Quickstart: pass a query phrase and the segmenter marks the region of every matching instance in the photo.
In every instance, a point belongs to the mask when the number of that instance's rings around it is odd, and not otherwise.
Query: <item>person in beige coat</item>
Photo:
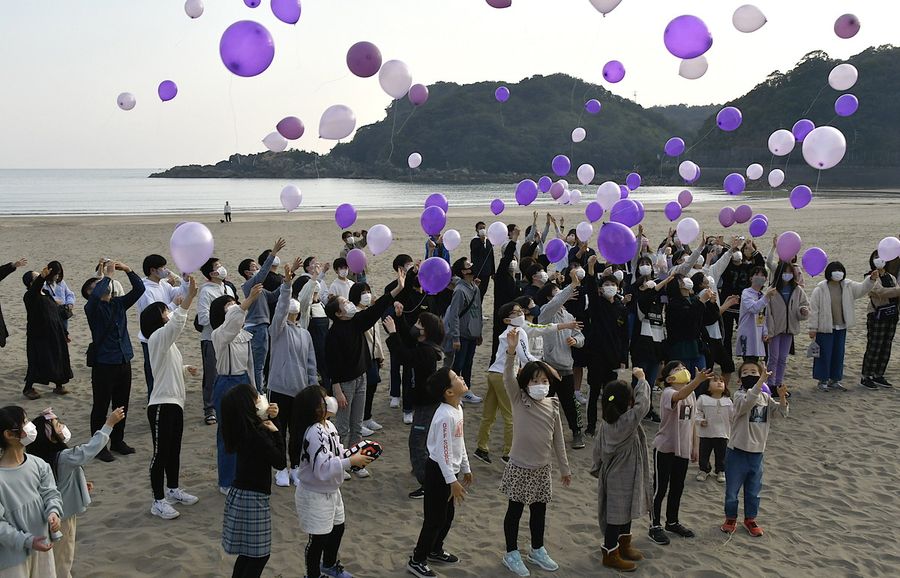
[[[809,317],[809,301],[803,288],[799,283],[800,274],[799,267],[791,263],[782,261],[774,268],[773,281],[774,296],[770,297],[766,313],[766,319],[768,351],[768,365],[772,372],[772,377],[768,386],[776,388],[783,384],[788,355],[793,348],[794,336],[801,333],[801,322]]]
[[[870,257],[870,266],[877,278],[872,289],[867,310],[867,344],[863,360],[861,385],[870,389],[891,388],[892,384],[885,379],[884,374],[890,359],[891,349],[898,322],[898,304],[900,304],[900,287],[895,276],[887,271],[885,261],[879,257],[876,251]]]

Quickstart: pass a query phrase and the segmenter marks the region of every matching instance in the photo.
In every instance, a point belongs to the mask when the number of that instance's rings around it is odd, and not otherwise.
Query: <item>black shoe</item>
[[[485,463],[490,464],[492,463],[490,456],[488,451],[478,448],[474,454],[475,457]]]
[[[581,432],[573,433],[572,449],[581,449],[585,448],[585,443]]]
[[[132,447],[128,445],[123,441],[110,443],[110,449],[121,455],[129,455],[134,454],[136,450]]]
[[[656,423],[660,423],[661,419],[659,415],[652,409],[650,409],[644,419],[649,420]]]
[[[650,539],[657,544],[662,545],[670,545],[670,540],[667,534],[664,529],[660,526],[651,526],[648,534]]]
[[[408,572],[420,578],[432,578],[437,576],[437,574],[431,570],[426,562],[420,562],[414,561],[410,556],[407,566]]]
[[[875,382],[873,378],[863,377],[860,382],[860,385],[866,388],[871,390],[875,390],[879,389],[879,385]]]
[[[115,460],[115,458],[109,450],[108,448],[103,448],[96,456],[96,458],[102,461],[107,463],[111,462]]]
[[[694,532],[688,528],[677,522],[672,524],[667,523],[665,526],[665,530],[668,532],[672,532],[682,537],[687,538],[691,538],[695,537]]]
[[[879,386],[885,388],[893,388],[893,384],[887,381],[883,376],[873,377],[871,380]]]
[[[440,552],[429,553],[427,557],[428,561],[433,562],[447,564],[454,564],[459,562],[459,558],[456,556],[445,551]]]
[[[425,494],[425,491],[423,487],[420,487],[407,495],[411,499],[423,499]]]
[[[503,455],[501,458],[501,460],[505,463],[509,463],[510,459],[509,455]]]
[[[31,400],[35,400],[40,398],[41,394],[33,388],[30,388],[23,391],[25,397]]]

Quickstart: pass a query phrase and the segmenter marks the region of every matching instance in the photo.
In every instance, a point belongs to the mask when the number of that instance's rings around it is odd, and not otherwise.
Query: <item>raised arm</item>
[[[126,273],[128,278],[131,283],[132,287],[130,291],[122,297],[122,303],[124,308],[127,309],[136,304],[146,290],[146,288],[140,277],[125,265],[119,264]]]

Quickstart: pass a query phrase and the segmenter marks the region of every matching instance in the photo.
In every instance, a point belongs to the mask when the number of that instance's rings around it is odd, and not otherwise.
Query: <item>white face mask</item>
[[[477,230],[477,233],[479,237],[484,238],[486,235],[486,229],[482,228]]]
[[[845,275],[843,272],[839,271],[834,271],[831,276],[832,280],[839,282],[843,280]]]
[[[741,263],[742,259],[742,255],[739,253],[734,253],[732,256],[732,261],[736,264],[737,264]]]
[[[781,277],[784,282],[788,282],[792,280],[794,277],[793,273],[783,273]]]
[[[608,298],[606,299],[612,298],[616,295],[618,291],[617,287],[610,285],[604,285],[601,290],[604,297]]]
[[[68,443],[71,439],[71,433],[69,429],[66,425],[62,425],[61,427],[61,431],[62,439],[63,443]]]
[[[288,312],[292,315],[298,315],[301,309],[301,305],[299,301],[295,299],[291,299],[289,303],[289,307]]]
[[[652,273],[652,266],[648,265],[641,265],[639,268],[639,274],[642,276],[650,276]]]
[[[347,245],[351,245],[355,244],[356,240],[353,236],[348,236],[345,241]]]
[[[215,271],[215,272],[219,279],[224,279],[227,275],[227,269],[223,266],[219,266]]]
[[[37,436],[37,428],[31,421],[27,421],[22,427],[22,431],[25,435],[20,441],[24,447],[34,442]]]
[[[514,260],[512,261],[511,261],[509,266],[509,270],[511,273],[515,273],[517,271],[518,267],[518,262]]]
[[[540,401],[547,397],[549,393],[549,384],[530,384],[528,387],[528,392],[530,397],[536,401]]]
[[[651,280],[650,280],[646,282],[645,285],[648,289],[655,289],[656,285],[655,281]]]
[[[692,291],[694,287],[693,281],[690,278],[686,278],[682,280],[682,285],[683,289],[685,289],[689,291]]]
[[[613,274],[613,275],[619,283],[620,281],[621,283],[624,278],[624,273],[620,270],[615,270]]]
[[[510,325],[514,327],[521,327],[525,326],[526,322],[525,316],[523,314],[522,316],[512,317],[510,319]]]
[[[363,293],[360,297],[360,304],[367,307],[371,305],[372,297],[371,293]]]
[[[343,279],[347,277],[348,273],[348,269],[339,269],[337,272],[339,278]]]
[[[880,258],[874,258],[873,261],[874,267],[879,270],[884,268],[885,264],[884,260]]]
[[[712,276],[708,276],[706,277],[707,283],[709,288],[714,291],[716,287],[716,283],[714,278]]]
[[[326,414],[336,415],[338,411],[338,403],[335,397],[330,396],[326,396],[325,400],[326,408]]]
[[[269,419],[267,413],[269,407],[269,403],[265,396],[260,395],[257,399],[255,404],[257,416],[258,416],[260,420],[265,420]]]
[[[537,276],[538,281],[542,283],[546,283],[548,281],[549,277],[549,276],[546,271],[541,271]]]
[[[350,302],[346,302],[343,306],[342,311],[346,317],[351,318],[358,312],[356,305]]]
[[[574,246],[576,242],[576,238],[574,235],[570,235],[566,237],[566,243],[571,246]]]
[[[585,270],[581,268],[577,268],[579,269],[576,269],[576,278],[582,281],[585,277]]]
[[[276,256],[273,261],[273,266],[276,267],[280,266],[281,264],[281,262],[280,257]]]
[[[161,269],[157,269],[157,275],[158,275],[160,279],[164,279],[168,278],[171,274],[171,272],[166,268],[159,268]]]

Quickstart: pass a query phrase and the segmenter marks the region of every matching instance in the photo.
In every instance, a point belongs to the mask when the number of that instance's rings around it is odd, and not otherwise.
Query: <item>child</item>
[[[709,382],[707,393],[701,395],[697,401],[695,419],[698,427],[699,441],[699,465],[700,471],[696,477],[697,481],[706,481],[711,469],[709,461],[712,452],[715,452],[715,472],[719,483],[725,483],[725,454],[731,429],[731,421],[734,409],[729,390],[723,376],[715,373]]]
[[[738,505],[738,494],[743,486],[744,492],[744,526],[753,537],[763,536],[763,530],[756,522],[759,505],[759,495],[762,486],[763,456],[769,431],[768,417],[780,414],[784,417],[788,416],[787,386],[782,385],[778,388],[779,402],[773,399],[761,389],[769,375],[762,364],[746,362],[740,366],[741,390],[735,393],[731,435],[726,453],[725,468],[726,477],[725,510],[726,519],[720,530],[726,533],[733,533],[736,528]]]
[[[466,495],[466,489],[473,481],[465,445],[461,401],[468,391],[465,381],[450,368],[444,367],[437,370],[429,379],[427,386],[442,402],[436,411],[429,429],[428,440],[429,459],[425,468],[424,520],[413,555],[409,559],[406,570],[420,578],[430,578],[438,575],[429,568],[428,561],[450,564],[458,562],[459,558],[444,551],[443,546],[453,520],[456,503],[461,503]],[[462,481],[457,477],[462,473]]]
[[[219,420],[226,451],[236,454],[236,467],[234,479],[225,502],[222,539],[223,548],[227,554],[237,554],[232,578],[259,578],[269,558],[271,549],[271,518],[269,502],[272,482],[271,469],[282,470],[286,467],[284,441],[272,420],[278,416],[278,404],[271,404],[252,386],[245,383],[233,387],[223,396],[220,406]]]
[[[522,559],[517,544],[519,522],[526,504],[530,509],[531,550],[526,559],[546,571],[556,571],[560,566],[551,559],[544,546],[546,507],[552,496],[552,471],[551,458],[554,456],[559,468],[563,485],[567,488],[571,481],[560,415],[560,400],[549,396],[551,379],[559,381],[557,372],[541,361],[527,363],[518,373],[515,351],[519,344],[519,329],[511,329],[507,334],[507,348],[503,378],[505,389],[512,406],[513,419],[516,426],[510,457],[500,483],[500,489],[507,497],[509,501],[504,523],[506,551],[502,564],[519,577],[530,574]]]
[[[27,453],[41,458],[49,464],[62,499],[63,511],[61,526],[62,539],[54,542],[54,559],[57,578],[70,578],[76,543],[76,516],[86,511],[87,506],[91,503],[90,491],[82,467],[92,460],[108,443],[112,428],[125,418],[124,407],[119,407],[109,415],[103,427],[95,432],[90,441],[83,445],[70,448],[66,445],[71,437],[68,427],[61,422],[51,408],[47,408],[33,422],[37,430],[37,439],[27,447]]]
[[[291,443],[301,444],[299,478],[295,494],[295,505],[301,527],[309,536],[305,554],[307,576],[330,576],[338,578],[350,578],[337,558],[344,530],[345,515],[340,487],[344,479],[344,471],[352,466],[364,467],[373,459],[360,453],[346,457],[336,427],[326,418],[335,416],[338,410],[336,398],[326,396],[325,390],[319,386],[309,386],[300,392],[294,399],[294,423],[296,432],[303,432],[301,436],[292,436]]]
[[[594,443],[592,475],[598,478],[598,515],[600,527],[604,534],[603,565],[620,571],[631,571],[637,567],[633,562],[643,559],[642,553],[631,545],[631,520],[640,518],[648,512],[652,501],[649,463],[646,439],[641,423],[650,407],[650,387],[641,368],[633,368],[633,374],[638,383],[634,388],[622,381],[611,382],[604,388],[601,401],[602,420]]]
[[[694,533],[679,522],[679,508],[689,461],[696,461],[698,452],[693,421],[695,398],[693,391],[704,381],[710,379],[711,372],[696,370],[696,376],[692,381],[690,373],[681,362],[676,360],[665,365],[660,377],[666,386],[660,397],[661,424],[653,442],[654,452],[654,495],[651,527],[649,533],[651,540],[660,545],[668,545],[670,541],[667,532],[673,532],[685,538],[694,537]],[[662,503],[668,492],[665,530],[660,524]]]
[[[37,438],[37,429],[26,417],[25,410],[18,406],[8,406],[0,409],[0,533],[4,537],[0,543],[0,575],[29,578],[45,578],[55,576],[54,561],[49,533],[58,533],[61,527],[62,502],[60,493],[56,487],[50,466],[41,458],[26,455],[24,448]]]
[[[770,291],[762,292],[767,280],[767,273],[765,267],[754,267],[750,273],[750,287],[744,289],[741,295],[738,329],[734,352],[736,356],[740,356],[746,361],[753,361],[766,355],[764,342],[768,337],[768,330],[766,326],[766,309],[770,298],[777,292]]]

